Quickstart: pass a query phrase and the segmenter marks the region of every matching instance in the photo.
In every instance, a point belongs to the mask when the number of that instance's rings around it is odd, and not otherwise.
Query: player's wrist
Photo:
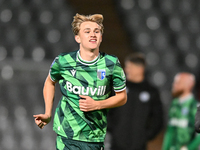
[[[102,106],[101,101],[96,101],[97,106],[96,104],[96,110],[100,110],[103,109]]]
[[[45,112],[45,115],[49,118],[51,118],[51,113],[49,113]]]
[[[47,114],[45,114],[46,118],[45,116],[46,119],[43,121],[46,122],[48,124],[51,120],[51,115]]]

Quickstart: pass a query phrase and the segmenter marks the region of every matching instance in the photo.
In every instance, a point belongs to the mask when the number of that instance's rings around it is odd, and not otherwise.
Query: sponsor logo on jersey
[[[169,122],[169,123],[171,126],[175,126],[183,128],[186,128],[188,125],[188,119],[182,119],[172,118]]]
[[[71,70],[70,71],[73,76],[75,76],[76,71],[77,70],[73,69]]]
[[[106,90],[106,86],[98,86],[98,88],[86,87],[86,88],[82,86],[76,86],[71,83],[68,81],[66,83],[66,87],[68,91],[73,93],[75,94],[86,95],[90,95],[95,96],[93,95],[100,96],[104,95]]]
[[[97,77],[101,80],[103,80],[106,76],[106,70],[104,69],[98,69],[97,72]]]

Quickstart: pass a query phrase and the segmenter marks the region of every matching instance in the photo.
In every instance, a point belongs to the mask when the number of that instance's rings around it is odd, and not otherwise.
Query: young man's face
[[[184,91],[184,82],[181,77],[180,75],[177,75],[174,79],[172,87],[172,93],[173,97],[179,97]]]
[[[131,79],[133,79],[137,76],[143,76],[144,74],[144,66],[136,64],[130,61],[126,61],[125,64],[125,71],[127,80],[131,81]]]
[[[88,21],[87,22],[83,22],[80,26],[80,30],[78,35],[75,36],[76,41],[79,43],[80,43],[80,48],[83,49],[88,50],[92,50],[99,49],[100,44],[102,40],[102,35],[100,30],[100,26],[97,23]]]

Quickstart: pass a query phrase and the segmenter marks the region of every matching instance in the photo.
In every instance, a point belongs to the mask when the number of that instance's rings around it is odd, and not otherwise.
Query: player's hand
[[[89,111],[98,110],[98,106],[99,102],[97,101],[96,101],[90,97],[89,96],[79,95],[81,99],[79,101],[79,106],[81,111],[88,112]]]
[[[33,115],[33,116],[35,119],[35,123],[37,124],[39,128],[43,129],[45,125],[46,125],[51,121],[51,117],[46,114],[39,114],[37,115]]]

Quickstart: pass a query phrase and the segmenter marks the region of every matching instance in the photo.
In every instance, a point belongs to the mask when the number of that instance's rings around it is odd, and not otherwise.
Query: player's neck
[[[179,99],[183,99],[188,96],[191,95],[191,91],[187,91],[185,92],[179,96]]]
[[[80,55],[83,60],[87,61],[91,61],[98,57],[99,53],[99,49],[92,50],[88,50],[80,49]]]

